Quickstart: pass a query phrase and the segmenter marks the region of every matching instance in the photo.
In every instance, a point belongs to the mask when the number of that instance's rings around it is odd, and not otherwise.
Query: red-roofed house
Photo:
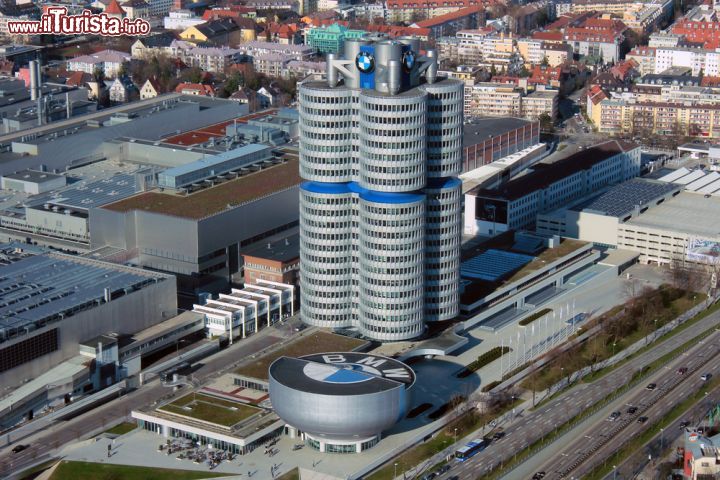
[[[484,7],[475,5],[463,8],[438,16],[430,18],[410,25],[415,28],[425,28],[430,29],[430,33],[432,37],[437,38],[443,36],[454,35],[457,31],[465,29],[474,29],[479,27],[485,18]]]
[[[714,76],[703,76],[702,80],[701,81],[701,86],[706,87],[720,87],[720,77]]]
[[[587,92],[587,104],[586,109],[587,115],[593,122],[597,126],[599,126],[601,121],[600,114],[601,116],[601,109],[599,106],[600,102],[608,97],[607,93],[598,85],[592,85]]]
[[[121,7],[117,0],[111,0],[107,7],[103,11],[106,15],[120,19],[122,19],[126,14],[125,10]]]
[[[180,83],[176,88],[174,92],[189,95],[193,95],[213,97],[215,96],[215,92],[214,88],[210,85],[190,83]]]
[[[637,61],[633,59],[628,59],[617,64],[610,69],[611,74],[616,78],[622,82],[627,83],[636,77],[640,75],[639,69],[639,65]]]
[[[388,0],[386,5],[387,11],[387,21],[392,22],[406,22],[410,23],[419,17],[422,18],[433,19],[460,9],[474,6],[487,7],[500,3],[496,0],[446,0],[442,1],[432,0]]]

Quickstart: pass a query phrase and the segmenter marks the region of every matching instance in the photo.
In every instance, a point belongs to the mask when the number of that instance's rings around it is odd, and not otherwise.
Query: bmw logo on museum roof
[[[361,51],[356,57],[355,63],[358,69],[363,73],[372,73],[375,68],[375,59],[373,55],[369,52]]]
[[[402,66],[406,73],[411,71],[415,64],[416,58],[416,54],[412,50],[408,50],[403,54],[402,61]]]

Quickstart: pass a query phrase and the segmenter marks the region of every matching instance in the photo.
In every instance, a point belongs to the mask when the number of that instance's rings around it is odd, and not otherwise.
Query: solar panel
[[[719,179],[720,179],[720,175],[716,172],[712,172],[686,185],[686,190],[693,191],[697,191],[701,188]]]
[[[526,255],[490,249],[466,261],[461,263],[461,277],[472,278],[489,281],[496,281],[532,261],[536,257]]]
[[[690,170],[684,167],[676,170],[660,178],[659,180],[665,182],[673,182],[677,179],[690,173]]]
[[[720,180],[719,180],[705,186],[698,190],[697,189],[697,193],[708,194],[715,192],[719,190],[720,190]]]
[[[691,183],[696,180],[705,176],[705,172],[701,170],[696,170],[672,182],[683,185],[687,185]]]
[[[677,185],[665,183],[653,182],[639,179],[635,179],[623,183],[612,188],[585,206],[582,210],[591,210],[601,212],[607,215],[614,216],[620,218],[632,212],[636,206],[643,206],[663,197],[679,188]]]
[[[81,182],[76,186],[47,195],[33,198],[33,204],[49,203],[63,207],[81,210],[88,210],[95,207],[99,207],[122,199],[130,196],[137,192],[135,177],[130,174],[119,173],[108,178],[87,183]]]

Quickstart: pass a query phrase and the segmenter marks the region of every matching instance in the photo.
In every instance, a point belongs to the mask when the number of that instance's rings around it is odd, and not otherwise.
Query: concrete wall
[[[65,215],[62,211],[56,212],[50,210],[26,208],[26,218],[28,226],[38,228],[45,232],[51,231],[55,234],[60,235],[68,235],[74,238],[80,237],[85,238],[88,236],[88,223],[87,218],[71,215]]]
[[[55,328],[59,330],[59,349],[56,351],[7,371],[0,373],[0,385],[7,386],[18,385],[24,380],[36,377],[46,372],[58,364],[78,354],[79,350],[79,343],[99,335],[114,332],[120,334],[132,334],[162,321],[162,312],[176,312],[177,308],[176,286],[174,278],[167,278],[154,284],[150,284],[138,291],[133,292],[106,303],[101,304],[91,309],[80,312],[33,332],[34,335]],[[25,335],[1,344],[0,348],[4,348],[32,336]]]
[[[170,167],[180,166],[203,158],[203,154],[195,151],[188,151],[181,147],[171,148],[149,144],[133,142],[108,142],[103,145],[103,151],[106,156],[111,157],[117,157],[122,161],[145,164],[149,164]]]

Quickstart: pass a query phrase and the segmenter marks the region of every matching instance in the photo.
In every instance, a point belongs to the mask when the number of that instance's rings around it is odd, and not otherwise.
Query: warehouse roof
[[[240,204],[258,199],[264,196],[290,188],[299,184],[301,180],[299,175],[298,156],[286,154],[284,163],[272,166],[230,181],[186,195],[156,192],[146,192],[102,207],[113,211],[124,212],[139,210],[193,219],[201,219],[215,214],[227,209],[229,205],[235,206]]]
[[[463,146],[473,145],[484,141],[490,138],[495,137],[537,122],[533,122],[523,119],[512,117],[486,117],[482,118],[475,118],[463,126]]]

